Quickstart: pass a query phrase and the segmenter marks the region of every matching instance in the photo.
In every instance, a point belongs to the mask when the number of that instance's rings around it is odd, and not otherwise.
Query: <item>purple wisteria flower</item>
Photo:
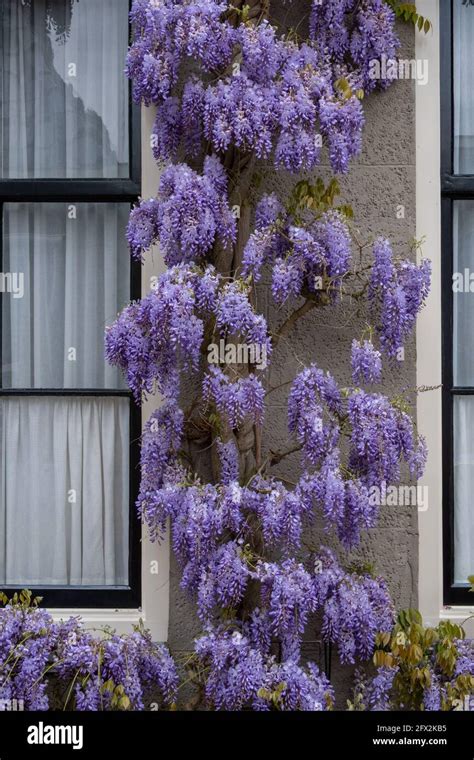
[[[264,19],[260,23],[232,25],[225,16],[226,3],[210,0],[204,2],[168,0],[157,4],[140,0],[133,4],[131,16],[135,38],[128,55],[127,72],[133,83],[134,99],[158,107],[153,148],[157,159],[166,159],[176,154],[182,136],[190,155],[196,155],[203,137],[210,142],[216,152],[223,152],[234,146],[243,151],[254,151],[259,158],[268,157],[274,148],[275,164],[291,171],[314,168],[321,160],[322,138],[326,140],[334,172],[347,172],[349,159],[360,151],[363,114],[361,102],[355,94],[348,97],[337,84],[343,76],[351,84],[354,92],[358,89],[371,91],[377,83],[370,76],[371,61],[394,55],[398,44],[394,31],[394,14],[382,0],[367,0],[362,4],[347,1],[314,6],[311,25],[314,43],[298,45],[278,35],[275,27]],[[205,72],[221,72],[217,82],[188,79],[181,95],[178,81],[184,65],[190,59]],[[241,58],[228,75],[233,52],[240,49]]]
[[[229,424],[231,428],[237,428],[245,418],[250,417],[257,423],[261,423],[263,419],[265,391],[261,382],[254,374],[250,374],[246,377],[240,378],[233,383],[229,378],[219,367],[211,366],[203,381],[203,397],[205,401],[214,403],[218,412]]]
[[[358,659],[366,660],[370,658],[375,646],[375,639],[378,632],[391,632],[394,621],[394,610],[386,582],[380,577],[374,578],[367,574],[361,575],[344,573],[337,563],[333,554],[327,548],[321,557],[322,569],[315,577],[314,584],[317,606],[323,607],[323,624],[322,631],[324,639],[337,645],[341,662],[353,663]]]
[[[120,367],[126,375],[129,386],[138,401],[143,393],[151,393],[156,387],[167,397],[178,398],[180,386],[180,368],[185,364],[193,368],[198,367],[204,329],[202,312],[211,308],[215,302],[218,280],[212,269],[203,270],[182,264],[172,268],[160,276],[153,291],[139,302],[134,302],[126,307],[106,333],[106,357],[110,363]]]
[[[143,254],[155,241],[159,242],[161,250],[168,266],[196,261],[200,259],[210,250],[216,239],[222,240],[225,245],[235,239],[235,220],[226,202],[226,192],[227,180],[222,166],[216,156],[210,156],[205,159],[203,175],[198,174],[185,164],[169,165],[161,177],[158,198],[144,201],[131,212],[127,235],[132,254],[135,258],[141,258]]]
[[[171,703],[176,697],[178,678],[175,664],[166,648],[153,642],[149,633],[144,628],[137,628],[132,634],[120,636],[111,632],[104,637],[96,637],[84,628],[79,618],[73,617],[55,623],[50,613],[33,605],[29,606],[11,601],[0,611],[0,701],[18,700],[25,710],[49,710],[48,680],[51,675],[63,686],[67,695],[64,708],[73,706],[78,710],[143,710],[146,690],[159,691],[164,702]]]
[[[374,260],[370,282],[369,297],[378,315],[378,329],[381,347],[389,357],[397,357],[414,326],[416,318],[429,292],[431,276],[431,263],[424,259],[419,266],[407,260],[396,263],[389,242],[380,237],[373,246]]]
[[[363,344],[353,339],[351,351],[351,363],[353,380],[355,384],[371,383],[378,383],[381,381],[382,366],[382,360],[380,352],[375,349],[371,341],[365,340]]]

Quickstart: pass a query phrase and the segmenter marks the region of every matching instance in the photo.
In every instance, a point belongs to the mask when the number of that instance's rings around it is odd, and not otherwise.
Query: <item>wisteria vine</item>
[[[173,547],[182,569],[182,586],[196,601],[204,633],[196,640],[192,664],[194,673],[200,672],[206,705],[216,709],[330,710],[334,702],[333,688],[314,662],[304,663],[300,652],[305,632],[321,614],[323,640],[336,646],[343,663],[370,658],[378,632],[390,632],[395,615],[385,581],[367,572],[343,569],[335,554],[325,547],[303,551],[304,526],[317,519],[337,535],[343,548],[353,548],[378,519],[378,507],[371,497],[371,488],[400,482],[405,466],[414,478],[421,476],[427,452],[405,408],[370,386],[380,384],[384,362],[396,363],[429,291],[430,264],[396,256],[388,240],[380,238],[365,247],[363,267],[355,253],[350,208],[337,205],[337,184],[299,180],[285,197],[262,193],[256,208],[250,208],[261,172],[314,170],[326,156],[334,173],[345,173],[362,146],[363,96],[390,83],[369,77],[371,60],[394,56],[398,48],[394,12],[384,0],[334,0],[329,3],[308,2],[308,35],[273,22],[271,0],[227,3],[219,0],[134,0],[131,16],[135,35],[126,62],[135,100],[157,109],[151,145],[155,159],[164,164],[157,196],[143,201],[132,211],[127,233],[132,255],[141,259],[158,243],[168,267],[148,296],[126,308],[106,334],[108,361],[121,367],[136,398],[158,390],[165,401],[146,426],[142,444],[139,512],[154,539],[161,539],[169,521]],[[348,388],[315,363],[297,372],[288,395],[289,448],[271,452],[265,439],[264,416],[269,389],[267,365],[300,317],[341,303],[367,306],[367,333],[354,339],[349,361],[353,382]],[[287,306],[290,316],[280,327],[268,323],[257,307],[256,286],[267,273],[274,303]],[[257,346],[266,356],[265,368],[252,359],[209,363],[208,346],[222,343],[228,351]],[[287,454],[301,453],[301,473],[295,485],[285,482],[273,469]]]

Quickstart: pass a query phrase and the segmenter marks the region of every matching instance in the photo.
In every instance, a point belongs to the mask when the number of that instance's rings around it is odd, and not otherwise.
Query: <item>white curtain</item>
[[[123,585],[128,583],[129,447],[129,402],[128,398],[4,396],[1,405],[0,582],[12,584],[71,585]],[[128,300],[130,289],[130,266],[124,231],[129,211],[129,204],[58,203],[18,203],[4,205],[3,271],[24,276],[22,297],[15,298],[13,293],[2,294],[2,388],[17,389],[80,389],[119,389],[125,386],[119,372],[104,361],[104,330]]]
[[[462,274],[462,288],[455,288],[453,292],[453,378],[455,386],[466,387],[474,386],[474,345],[473,336],[474,314],[474,292],[470,292],[469,273],[474,274],[474,200],[463,200],[453,202],[453,272]],[[465,275],[465,269],[468,273],[467,279]]]
[[[69,0],[2,0],[0,7],[0,98],[1,176],[5,178],[77,178],[106,178],[125,177],[129,175],[128,84],[123,72],[128,42],[128,0],[80,0],[73,2],[71,12]],[[58,33],[58,19],[66,28],[66,34]]]
[[[468,576],[474,574],[474,397],[468,396],[460,396],[454,399],[454,476],[455,510],[454,518],[455,582],[466,583]]]
[[[469,4],[463,5],[461,0],[454,0],[453,32],[454,48],[453,55],[454,77],[454,172],[461,174],[474,174],[474,168],[474,26],[474,7]]]
[[[474,573],[474,396],[459,396],[454,399],[454,552],[455,582],[466,583],[468,576]],[[473,336],[474,314],[474,294],[470,290],[469,273],[474,273],[474,201],[470,200],[454,201],[453,214],[453,271],[462,275],[464,287],[453,291],[453,382],[456,387],[474,387],[474,341]]]
[[[126,585],[128,581],[128,531],[129,497],[128,457],[129,447],[129,402],[127,398],[4,397],[0,405],[0,425],[2,448],[0,479],[0,536],[0,583],[16,585]]]
[[[24,295],[20,298],[10,294],[2,296],[3,314],[2,341],[3,368],[2,379],[4,388],[62,388],[119,389],[125,387],[121,373],[104,360],[104,332],[130,298],[130,259],[125,239],[125,229],[130,209],[128,204],[58,203],[17,203],[4,205],[4,239],[3,272],[23,277]]]

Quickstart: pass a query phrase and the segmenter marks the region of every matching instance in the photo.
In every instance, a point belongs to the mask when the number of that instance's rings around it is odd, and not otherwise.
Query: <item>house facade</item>
[[[141,265],[130,262],[124,232],[130,207],[139,199],[155,196],[160,175],[151,153],[152,110],[133,106],[123,67],[129,37],[127,0],[63,2],[4,0],[0,12],[2,41],[0,206],[2,222],[2,327],[0,553],[0,585],[5,588],[32,587],[57,617],[78,613],[95,628],[107,624],[126,632],[142,618],[156,639],[187,650],[197,629],[193,607],[183,596],[168,542],[152,545],[136,518],[140,429],[160,400],[150,397],[139,410],[118,373],[107,366],[103,357],[103,331],[128,300],[147,294],[164,266],[157,249]],[[448,618],[462,622],[473,610],[466,577],[474,571],[474,512],[470,501],[474,483],[474,357],[472,331],[471,244],[474,240],[474,103],[472,96],[474,6],[464,0],[418,0],[418,11],[431,20],[433,28],[426,36],[400,23],[400,59],[406,63],[391,88],[368,99],[362,153],[340,184],[344,201],[352,205],[362,240],[384,234],[403,253],[416,238],[433,264],[432,290],[413,339],[395,372],[384,376],[384,388],[390,395],[408,391],[421,433],[426,436],[429,452],[427,469],[413,499],[407,490],[382,505],[379,524],[364,540],[358,556],[370,560],[387,579],[397,607],[419,607],[428,623]],[[314,359],[343,379],[353,326],[339,313],[336,323],[310,315],[298,327],[291,350],[283,352],[273,372],[284,384],[295,352],[308,361]],[[277,441],[286,426],[283,395],[275,400],[269,436]],[[288,477],[298,468],[296,459],[287,464]],[[321,166],[321,176],[330,177],[328,166]]]

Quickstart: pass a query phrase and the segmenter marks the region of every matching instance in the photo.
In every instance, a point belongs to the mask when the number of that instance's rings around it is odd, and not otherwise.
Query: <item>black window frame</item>
[[[139,487],[139,469],[141,429],[141,406],[135,402],[129,390],[87,389],[1,389],[1,360],[0,356],[0,396],[28,396],[125,397],[129,399],[130,411],[129,486],[129,582],[128,586],[86,586],[30,587],[34,594],[43,597],[42,605],[49,608],[120,609],[136,609],[141,607],[141,525],[135,510]],[[132,102],[131,85],[129,81],[129,178],[99,179],[0,179],[0,272],[2,267],[3,257],[3,204],[15,202],[127,203],[131,206],[136,203],[141,193],[141,107]],[[130,260],[130,300],[141,298],[141,262]],[[7,593],[18,590],[18,586],[6,585],[1,588]],[[129,42],[131,32],[129,23]]]
[[[454,80],[453,51],[454,46],[453,25],[453,2],[461,0],[444,0],[440,4],[440,93],[441,115],[441,222],[442,344],[442,460],[443,486],[442,490],[443,504],[442,516],[443,530],[443,604],[448,605],[472,606],[473,596],[468,582],[456,583],[454,579],[455,548],[454,543],[454,435],[453,412],[454,400],[456,396],[469,395],[474,396],[474,387],[455,387],[453,377],[453,298],[452,277],[454,269],[453,211],[455,202],[459,200],[474,200],[474,174],[454,174],[454,108],[453,85]]]

